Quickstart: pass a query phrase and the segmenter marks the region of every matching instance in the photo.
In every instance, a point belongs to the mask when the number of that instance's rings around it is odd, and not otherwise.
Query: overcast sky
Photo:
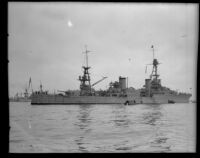
[[[158,68],[162,85],[181,92],[191,92],[190,89],[196,90],[196,74],[198,31],[198,6],[195,4],[187,4],[131,3],[60,3],[41,3],[9,2],[8,13],[8,27],[9,37],[8,41],[9,71],[9,92],[12,97],[18,92],[23,92],[28,83],[30,77],[31,77],[34,90],[38,90],[41,81],[45,90],[52,92],[55,90],[79,89],[80,82],[77,80],[79,75],[82,75],[82,67],[85,61],[83,52],[86,44],[91,51],[94,51],[89,54],[89,66],[91,66],[91,82],[93,83],[105,76],[109,77],[94,87],[97,89],[103,89],[108,88],[109,82],[117,80],[119,76],[129,77],[129,86],[136,88],[140,88],[144,85],[145,79],[149,77],[152,69],[150,65],[145,75],[145,66],[152,62],[153,55],[151,45],[155,46],[155,56],[161,63]]]

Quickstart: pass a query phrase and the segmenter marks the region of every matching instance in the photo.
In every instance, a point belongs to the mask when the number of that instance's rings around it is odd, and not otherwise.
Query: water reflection
[[[131,122],[131,120],[129,118],[128,112],[126,107],[122,105],[118,106],[115,107],[115,109],[114,107],[112,112],[114,119],[111,121],[113,121],[115,126],[120,127],[127,127],[125,128],[129,127],[129,126]]]
[[[159,121],[162,116],[162,113],[159,111],[151,111],[153,112],[148,112],[144,114],[143,115],[143,123],[146,124],[150,125],[155,126],[157,121]]]
[[[158,149],[156,148],[162,149],[163,152],[167,152],[170,151],[170,147],[171,147],[168,143],[167,145],[167,140],[169,139],[166,135],[164,131],[162,129],[162,125],[165,125],[163,124],[162,123],[163,120],[162,120],[165,111],[163,110],[162,105],[147,105],[144,109],[148,111],[144,113],[143,112],[142,119],[141,123],[152,126],[155,130],[155,134],[154,135],[150,141],[149,143],[150,147],[154,148]]]
[[[162,110],[162,106],[160,105],[147,105],[145,108],[145,110],[149,110],[147,112],[143,113],[142,118],[142,123],[149,125],[155,126],[157,122],[160,122],[158,121],[162,119],[161,118],[163,115]]]
[[[80,104],[78,113],[77,118],[77,122],[75,123],[75,127],[76,126],[80,129],[79,132],[81,133],[79,137],[76,139],[75,140],[76,144],[78,145],[79,151],[86,152],[87,152],[86,147],[83,146],[87,143],[84,142],[84,139],[87,133],[91,131],[90,125],[91,123],[91,119],[92,121],[90,114],[91,110],[91,106],[93,105],[81,105]]]

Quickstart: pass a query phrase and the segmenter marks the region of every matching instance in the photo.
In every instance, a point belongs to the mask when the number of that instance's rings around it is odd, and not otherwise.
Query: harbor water
[[[195,152],[196,148],[196,104],[190,103],[151,105],[145,105],[141,104],[124,106],[126,105],[31,105],[30,102],[9,102],[9,115],[10,127],[9,140],[9,152],[12,153],[66,153],[89,152],[99,153],[116,152],[138,152],[142,153],[149,152]]]

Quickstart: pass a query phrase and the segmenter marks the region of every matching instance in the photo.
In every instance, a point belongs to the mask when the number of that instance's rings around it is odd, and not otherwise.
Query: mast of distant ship
[[[43,92],[42,88],[42,84],[40,80],[40,92],[42,93]]]

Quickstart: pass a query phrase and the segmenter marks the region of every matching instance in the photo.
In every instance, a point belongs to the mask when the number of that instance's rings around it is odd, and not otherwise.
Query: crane
[[[96,85],[97,84],[107,78],[108,77],[103,77],[103,78],[92,84],[92,86]]]

